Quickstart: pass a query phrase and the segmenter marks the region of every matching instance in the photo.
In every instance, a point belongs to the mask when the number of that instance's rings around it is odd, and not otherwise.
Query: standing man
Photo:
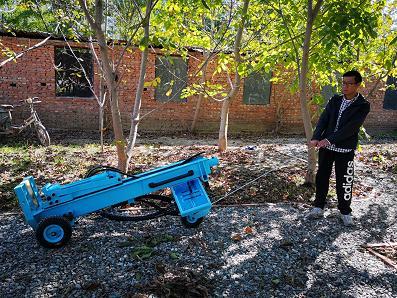
[[[349,226],[353,224],[351,213],[352,209],[350,208],[352,196],[352,191],[354,176],[354,152],[357,146],[359,130],[370,110],[370,104],[358,91],[362,78],[359,72],[354,70],[346,72],[343,76],[342,87],[343,95],[334,95],[329,101],[320,117],[312,138],[310,145],[319,148],[318,169],[316,177],[316,195],[313,209],[308,213],[308,218],[319,218],[323,217],[326,198],[329,188],[329,181],[334,162],[335,162],[336,190],[338,201],[338,208],[341,214],[341,218],[345,226]]]

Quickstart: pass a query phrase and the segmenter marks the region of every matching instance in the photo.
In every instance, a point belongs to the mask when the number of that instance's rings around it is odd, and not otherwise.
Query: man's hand
[[[317,147],[320,148],[327,147],[325,146],[331,145],[329,141],[326,139],[324,139],[322,140],[317,143]]]
[[[317,147],[317,145],[319,141],[317,140],[311,140],[309,144],[311,147]]]

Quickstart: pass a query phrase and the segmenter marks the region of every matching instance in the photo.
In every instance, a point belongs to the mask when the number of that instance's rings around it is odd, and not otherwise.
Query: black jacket
[[[370,110],[370,104],[360,93],[358,98],[344,110],[339,121],[338,130],[334,132],[339,112],[343,97],[343,95],[334,95],[329,101],[319,119],[318,123],[314,132],[312,140],[321,140],[326,138],[329,142],[339,148],[352,149],[356,149],[358,142],[358,136],[359,130]]]

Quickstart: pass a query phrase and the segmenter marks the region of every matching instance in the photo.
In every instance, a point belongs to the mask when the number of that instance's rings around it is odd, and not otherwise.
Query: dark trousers
[[[329,181],[331,174],[333,165],[335,162],[336,189],[338,201],[338,208],[342,214],[348,214],[352,211],[350,207],[351,203],[353,182],[354,178],[354,151],[346,153],[340,153],[323,148],[319,148],[318,169],[316,177],[316,197],[314,203],[314,207],[324,208],[329,188]]]

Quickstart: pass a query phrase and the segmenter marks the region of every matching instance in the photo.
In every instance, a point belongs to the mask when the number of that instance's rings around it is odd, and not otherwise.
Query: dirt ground
[[[140,172],[180,160],[201,152],[206,156],[217,156],[221,162],[210,178],[210,194],[213,199],[219,199],[235,189],[260,176],[264,176],[222,200],[220,204],[242,204],[272,202],[284,202],[309,203],[314,194],[314,188],[303,186],[305,171],[306,147],[304,139],[299,137],[285,138],[270,137],[230,138],[228,152],[217,153],[217,140],[212,137],[199,138],[185,135],[175,137],[150,135],[152,136],[141,136],[136,147],[130,169],[132,173]],[[47,148],[41,147],[29,142],[24,143],[20,139],[10,143],[0,142],[0,176],[2,182],[0,188],[0,210],[8,210],[18,207],[12,189],[23,177],[31,175],[36,178],[38,186],[50,182],[67,183],[84,177],[88,168],[97,164],[116,166],[117,160],[113,145],[106,144],[102,153],[97,140],[90,135],[65,136],[61,134],[52,135],[53,145]],[[362,146],[362,151],[356,153],[356,160],[365,170],[366,179],[376,179],[374,171],[379,170],[393,175],[397,175],[397,139],[374,139],[373,141]],[[355,197],[363,198],[372,190],[363,183],[363,177],[356,177],[354,192]],[[333,187],[335,182],[332,178],[329,196],[332,204],[335,194]]]

